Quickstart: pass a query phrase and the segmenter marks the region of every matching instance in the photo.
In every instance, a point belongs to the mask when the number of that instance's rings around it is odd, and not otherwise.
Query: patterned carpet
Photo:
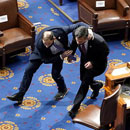
[[[27,65],[30,53],[30,47],[27,47],[25,53],[20,54],[15,57],[11,58],[5,69],[0,70],[0,93],[1,91],[0,98],[0,130],[93,130],[89,128],[82,125],[72,123],[72,119],[68,115],[68,111],[71,109],[74,98],[80,84],[79,75],[79,68],[80,54],[78,49],[76,53],[77,60],[73,63],[68,63],[66,59],[64,62],[64,67],[62,73],[65,79],[66,84],[69,91],[66,97],[60,101],[54,101],[53,97],[54,97],[57,92],[56,84],[55,83],[51,76],[51,65],[47,65],[43,64],[34,75],[32,82],[28,91],[25,96],[22,105],[17,106],[16,102],[9,101],[6,97],[7,95],[11,95],[17,92],[25,69]],[[35,24],[36,30],[36,36],[43,28],[54,25],[59,25],[59,26],[71,24],[70,20],[69,20],[62,14],[51,4],[46,0],[18,0],[18,4],[20,12],[25,16],[33,23]],[[110,66],[115,64],[129,61],[130,53],[130,42],[125,42],[122,40],[110,41],[109,40],[108,44],[110,48],[110,53],[108,57],[108,65]],[[90,104],[95,104],[100,106],[102,101],[104,97],[104,89],[101,89],[98,98],[95,100],[91,100],[90,97],[92,90],[90,89],[85,99],[81,105],[80,109],[81,111]],[[105,75],[103,74],[95,78],[105,84]],[[71,34],[69,37],[71,41]]]
[[[53,6],[54,4],[54,8],[55,7],[67,18],[72,22],[74,22],[78,20],[78,9],[77,0],[62,0],[62,5],[59,4],[59,0],[48,0]],[[73,8],[73,12],[72,10]]]

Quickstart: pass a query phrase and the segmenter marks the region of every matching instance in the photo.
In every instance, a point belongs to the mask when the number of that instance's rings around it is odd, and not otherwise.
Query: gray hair
[[[45,40],[53,40],[54,39],[54,35],[52,31],[47,31],[43,32],[42,38]]]
[[[78,38],[85,37],[85,39],[88,35],[88,28],[84,26],[82,26],[78,27],[75,31],[74,35],[76,35],[74,36]]]

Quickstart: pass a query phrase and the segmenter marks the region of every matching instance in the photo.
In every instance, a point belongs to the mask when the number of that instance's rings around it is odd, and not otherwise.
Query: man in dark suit
[[[37,38],[35,48],[30,57],[28,65],[24,73],[24,74],[19,90],[19,92],[11,96],[7,96],[7,98],[13,101],[17,101],[20,103],[22,103],[23,98],[25,94],[29,87],[32,80],[33,75],[40,66],[42,63],[49,64],[51,63],[52,65],[52,77],[56,83],[58,87],[58,92],[54,98],[57,100],[62,99],[67,93],[67,88],[62,75],[61,76],[61,72],[63,65],[63,61],[65,57],[69,57],[69,59],[72,59],[71,55],[72,51],[73,50],[69,50],[68,43],[68,34],[74,30],[78,27],[84,24],[85,23],[76,23],[78,24],[73,24],[69,26],[57,27],[49,27],[42,30],[39,34]],[[86,27],[89,27],[87,24]],[[59,48],[56,47],[58,46]]]
[[[69,114],[73,119],[77,113],[81,103],[84,99],[88,91],[90,85],[91,89],[92,87],[93,92],[91,96],[91,99],[95,99],[98,95],[99,94],[99,90],[103,85],[102,83],[94,80],[94,77],[98,76],[104,72],[106,68],[107,64],[107,57],[109,53],[109,49],[107,44],[105,40],[99,35],[95,33],[94,32],[92,37],[88,39],[88,28],[87,28],[84,26],[79,26],[74,32],[74,37],[72,43],[71,48],[73,51],[73,55],[78,47],[81,53],[80,70],[80,74],[81,84],[76,96],[74,100],[73,106],[71,110],[70,112],[69,110]]]

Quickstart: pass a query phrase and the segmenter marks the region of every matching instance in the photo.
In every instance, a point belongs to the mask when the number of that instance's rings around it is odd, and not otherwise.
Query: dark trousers
[[[33,75],[38,69],[43,62],[40,60],[31,60],[33,61],[29,61],[27,68],[25,70],[24,74],[19,90],[19,92],[26,93],[26,92],[28,89],[31,83]],[[52,77],[57,84],[58,88],[58,91],[62,92],[66,90],[66,87],[63,76],[60,74],[62,69],[63,63],[63,62],[64,61],[61,60],[57,61],[53,63],[52,64],[52,70],[51,74],[52,72]]]
[[[81,84],[79,89],[74,100],[73,106],[71,110],[75,112],[79,109],[81,103],[84,99],[85,98],[89,88],[89,86],[94,90],[95,90],[98,83],[98,82],[94,80],[94,77],[99,75],[103,73],[105,69],[105,68],[101,70],[94,69],[90,69],[88,70],[84,68],[84,65],[81,65],[80,68],[80,74]]]

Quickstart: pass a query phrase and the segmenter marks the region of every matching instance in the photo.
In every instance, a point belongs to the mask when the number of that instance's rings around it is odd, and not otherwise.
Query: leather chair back
[[[78,112],[78,113],[74,119],[73,117],[73,122],[76,123],[78,123],[94,129],[96,130],[100,130],[103,129],[108,130],[108,126],[111,124],[110,128],[109,129],[113,127],[115,119],[116,119],[117,107],[117,102],[121,89],[121,85],[119,85],[121,84],[117,85],[115,89],[113,90],[113,94],[111,94],[111,95],[104,98],[102,104],[100,108],[98,105],[95,105],[91,104],[87,106],[84,110]]]
[[[120,91],[119,90],[121,89],[121,85],[118,85],[115,89],[114,93],[109,96],[105,97],[102,103],[101,110],[100,121],[102,126],[104,126],[110,123],[111,122],[113,122],[115,120],[117,111],[117,101],[120,94]]]
[[[116,7],[116,0],[86,0],[86,3],[92,8],[96,11],[108,9],[115,9]],[[98,1],[104,1],[105,2],[105,6],[103,7],[96,7],[96,2],[100,2]]]
[[[1,31],[11,28],[16,27],[18,22],[17,17],[17,6],[16,2],[17,4],[16,0],[0,0],[0,29]],[[8,19],[6,20],[4,21],[6,22],[1,22],[2,19]]]

